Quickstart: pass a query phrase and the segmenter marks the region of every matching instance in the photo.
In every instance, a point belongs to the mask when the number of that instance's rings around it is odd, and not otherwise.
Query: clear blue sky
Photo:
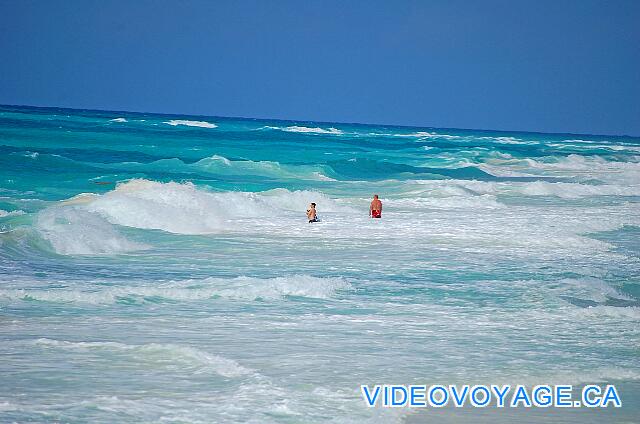
[[[589,0],[385,1],[192,1],[0,0],[0,103],[194,114],[469,128],[640,135],[640,0],[593,1]]]

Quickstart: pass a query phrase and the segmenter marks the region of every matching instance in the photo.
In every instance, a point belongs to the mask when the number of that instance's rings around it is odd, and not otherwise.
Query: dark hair
[[[316,205],[317,204],[312,202],[311,205],[313,205],[315,208]]]

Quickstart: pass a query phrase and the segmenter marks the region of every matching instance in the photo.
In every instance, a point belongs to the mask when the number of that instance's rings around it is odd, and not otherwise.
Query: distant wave
[[[110,120],[110,122],[120,122],[122,123],[127,122],[127,119],[120,117],[119,118],[115,118]]]
[[[640,162],[630,161],[625,162],[608,160],[599,156],[585,156],[574,154],[563,157],[549,157],[537,159],[513,157],[504,153],[500,158],[491,158],[476,166],[485,171],[496,176],[518,177],[523,176],[570,177],[588,180],[596,179],[604,182],[622,184],[626,186],[638,186],[640,181]]]
[[[327,129],[325,129],[318,127],[291,126],[283,129],[283,131],[291,132],[306,133],[328,134],[332,134],[339,135],[344,133],[342,131],[332,127]]]
[[[25,215],[25,212],[21,210],[8,211],[0,209],[0,218],[11,216]]]
[[[575,199],[584,197],[601,196],[640,196],[640,186],[632,187],[627,187],[615,185],[592,185],[576,183],[536,181],[526,183],[514,184],[513,191],[530,196],[553,196],[566,199]]]
[[[153,159],[153,156],[145,155],[131,156],[132,161],[104,163],[84,162],[89,159],[85,156],[75,160],[68,157],[48,153],[28,152],[14,152],[21,156],[51,163],[51,166],[61,166],[72,167],[85,166],[98,167],[105,169],[141,172],[149,172],[182,173],[203,173],[221,175],[259,176],[277,179],[320,181],[336,181],[336,176],[332,168],[325,164],[288,164],[275,161],[256,161],[241,159],[229,159],[223,156],[215,155],[201,159],[192,163],[186,163],[182,160],[177,158],[169,158],[150,161],[144,161],[148,159]],[[64,153],[70,155],[69,151]]]
[[[474,139],[483,140],[493,141],[497,143],[504,144],[529,145],[527,144],[537,144],[537,142],[524,141],[524,140],[515,137],[505,136],[498,136],[494,137],[484,136],[479,137],[474,137]]]
[[[210,128],[217,128],[217,125],[215,124],[204,121],[179,120],[170,120],[163,123],[173,126],[187,126],[191,127]]]
[[[468,136],[454,135],[434,132],[418,131],[419,132],[409,133],[381,134],[384,135],[391,135],[395,137],[399,137],[425,139],[436,139],[455,140],[470,141],[479,140],[488,141],[500,144],[509,144],[520,145],[537,144],[537,142],[526,141],[512,136]]]
[[[325,166],[319,165],[292,165],[282,164],[278,162],[270,161],[230,160],[224,157],[218,155],[214,155],[187,166],[213,173],[231,175],[247,175],[264,176],[272,178],[288,178],[324,181],[335,181],[335,179],[325,175],[330,173],[331,169]]]
[[[374,160],[361,157],[328,162],[328,164],[338,176],[349,179],[361,179],[365,180],[374,178],[384,180],[392,177],[403,178],[410,176],[414,178],[435,179],[449,178],[458,179],[469,179],[494,180],[497,178],[490,173],[475,166],[464,165],[456,168],[452,167],[437,167],[417,166],[381,160]]]
[[[408,133],[402,133],[382,134],[385,135],[390,135],[396,137],[401,137],[422,138],[432,138],[455,139],[459,139],[464,137],[454,135],[444,134],[432,132],[418,131],[420,132]]]
[[[594,185],[581,183],[568,182],[530,181],[523,182],[515,181],[504,182],[469,180],[417,180],[413,181],[406,181],[406,185],[412,188],[405,194],[412,194],[416,196],[415,201],[424,202],[432,202],[442,205],[448,204],[450,200],[458,198],[476,198],[486,196],[536,196],[549,196],[567,199],[577,199],[585,197],[610,196],[640,196],[640,186],[624,186],[609,184]],[[424,187],[423,191],[415,189],[416,185]]]
[[[324,134],[342,135],[344,131],[331,127],[327,129],[317,127],[293,126],[285,127],[267,126],[262,129],[282,130],[280,131],[299,133]]]
[[[574,139],[565,139],[561,141],[563,142],[561,143],[579,143],[594,144],[601,143],[601,141],[595,140]]]
[[[603,144],[595,141],[575,140],[565,140],[561,143],[544,143],[548,146],[561,150],[568,150],[591,151],[598,149],[602,149],[617,152],[640,152],[640,146],[636,146],[625,144]]]

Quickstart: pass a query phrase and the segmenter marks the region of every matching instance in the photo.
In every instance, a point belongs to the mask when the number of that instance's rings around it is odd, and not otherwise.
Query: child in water
[[[310,223],[315,222],[319,222],[318,221],[316,210],[316,204],[311,202],[310,207],[307,211],[306,210],[308,221]]]

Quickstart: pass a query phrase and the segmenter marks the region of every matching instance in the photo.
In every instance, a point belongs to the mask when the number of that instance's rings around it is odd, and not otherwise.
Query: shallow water
[[[640,271],[640,139],[630,138],[355,125],[28,108],[0,107],[0,357],[0,417],[2,421],[61,422],[398,422],[408,417],[407,409],[368,409],[360,395],[359,384],[555,384],[609,383],[621,386],[622,414],[603,411],[565,414],[563,422],[594,421],[625,422],[639,413]],[[375,192],[384,202],[383,220],[368,219],[368,203]],[[514,415],[467,410],[465,416],[512,423]],[[321,223],[307,224],[304,212],[310,202],[317,202]],[[430,411],[407,419],[455,419],[447,412]]]

